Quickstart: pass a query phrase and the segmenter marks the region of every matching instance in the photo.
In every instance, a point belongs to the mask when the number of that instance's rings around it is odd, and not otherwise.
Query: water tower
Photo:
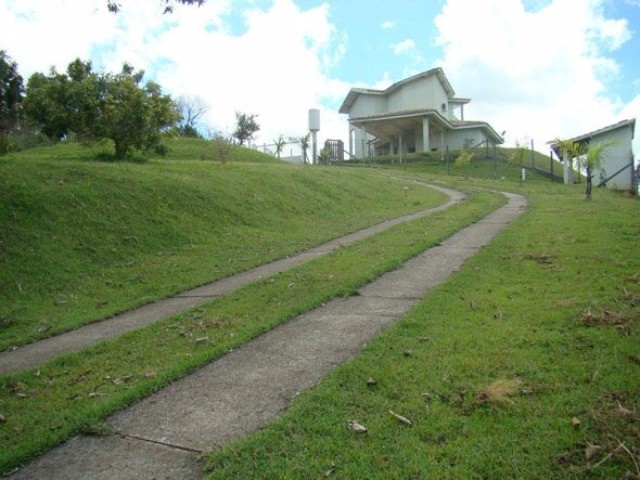
[[[312,163],[316,164],[318,159],[317,144],[317,133],[320,129],[320,111],[317,109],[309,109],[309,131],[311,132],[312,150]]]

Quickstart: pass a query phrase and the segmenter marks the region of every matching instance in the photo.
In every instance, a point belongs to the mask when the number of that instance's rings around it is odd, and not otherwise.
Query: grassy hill
[[[150,158],[145,163],[107,164],[73,145],[55,147],[60,155],[44,149],[0,159],[0,308],[5,345],[28,341],[186,286],[229,274],[381,219],[443,200],[427,190],[391,180],[391,176],[429,179],[469,192],[468,201],[432,217],[400,226],[156,324],[57,359],[35,369],[0,378],[0,471],[5,471],[78,432],[109,433],[101,420],[266,330],[337,295],[347,295],[359,285],[394,267],[505,202],[492,190],[517,191],[529,197],[529,210],[456,273],[450,281],[431,292],[416,309],[365,347],[359,356],[337,369],[312,390],[300,393],[283,417],[254,435],[206,455],[211,478],[291,477],[392,478],[407,476],[419,478],[634,478],[640,458],[640,383],[637,342],[640,301],[640,258],[629,253],[638,249],[638,200],[604,189],[595,189],[593,202],[584,202],[582,186],[556,185],[539,176],[519,183],[519,167],[497,162],[506,174],[495,178],[492,162],[478,162],[467,178],[429,160],[381,168],[294,167],[252,152],[228,164],[199,159],[209,154],[207,143],[179,141],[165,158]],[[348,419],[367,425],[369,433],[358,437],[347,429]],[[412,420],[411,426],[396,421],[390,409]],[[192,341],[206,335],[210,342]]]
[[[62,144],[25,151],[0,158],[0,350],[64,331],[192,287],[236,273],[391,217],[444,201],[443,196],[424,188],[402,189],[405,185],[374,172],[352,171],[292,166],[255,151],[235,148],[226,164],[215,161],[217,155],[211,143],[201,140],[182,139],[168,142],[169,152],[165,159],[151,156],[143,163],[119,163],[94,161],[102,146],[83,147],[76,144]]]
[[[450,151],[447,158],[443,152],[414,153],[405,155],[401,168],[414,172],[420,172],[432,175],[465,176],[481,179],[503,179],[517,181],[521,178],[520,159],[512,163],[509,159],[517,153],[515,148],[505,148],[499,147],[490,149],[480,148],[468,150],[474,156],[466,171],[455,165],[455,160],[461,152],[457,151]],[[536,151],[527,150],[522,159],[522,165],[528,169],[527,178],[532,181],[550,181],[549,179],[533,170],[552,173],[557,176],[562,176],[562,164],[555,160],[550,161],[549,156]],[[347,164],[352,165],[400,166],[397,155],[347,161]]]

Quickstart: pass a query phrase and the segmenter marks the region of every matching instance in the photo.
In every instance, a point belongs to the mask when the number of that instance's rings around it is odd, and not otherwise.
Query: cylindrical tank
[[[319,109],[309,109],[309,130],[312,132],[316,132],[320,130],[320,113]]]

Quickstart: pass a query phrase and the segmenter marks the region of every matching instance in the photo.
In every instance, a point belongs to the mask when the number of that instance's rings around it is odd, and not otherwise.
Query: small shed
[[[635,119],[629,119],[568,139],[571,142],[588,145],[594,145],[599,143],[608,142],[613,142],[604,152],[604,161],[601,167],[594,172],[594,184],[598,186],[604,186],[618,190],[634,190],[634,158],[632,148],[632,142],[634,138],[635,126]],[[565,166],[568,159],[563,159],[563,152],[559,145],[552,142],[550,147],[559,158],[565,160]],[[571,181],[569,168],[564,168],[565,184]]]

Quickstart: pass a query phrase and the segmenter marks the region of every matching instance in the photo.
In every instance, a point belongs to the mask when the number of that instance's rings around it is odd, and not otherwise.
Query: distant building
[[[632,142],[634,138],[635,126],[635,119],[628,119],[606,127],[568,139],[569,141],[580,144],[593,145],[606,142],[614,142],[604,150],[604,161],[600,168],[592,172],[594,185],[604,186],[618,190],[635,190],[634,179],[634,158],[632,148]],[[563,152],[557,144],[551,142],[551,148],[558,157],[566,162],[574,159],[563,159]],[[565,163],[564,176],[566,184],[571,182],[571,173],[573,165]]]
[[[340,107],[339,112],[349,115],[349,152],[354,156],[359,158],[372,156],[402,154],[416,152],[441,151],[447,148],[456,149],[487,144],[494,145],[503,143],[502,137],[485,121],[464,121],[464,105],[469,103],[471,99],[457,97],[442,69],[438,67],[400,81],[383,90],[352,88]]]

